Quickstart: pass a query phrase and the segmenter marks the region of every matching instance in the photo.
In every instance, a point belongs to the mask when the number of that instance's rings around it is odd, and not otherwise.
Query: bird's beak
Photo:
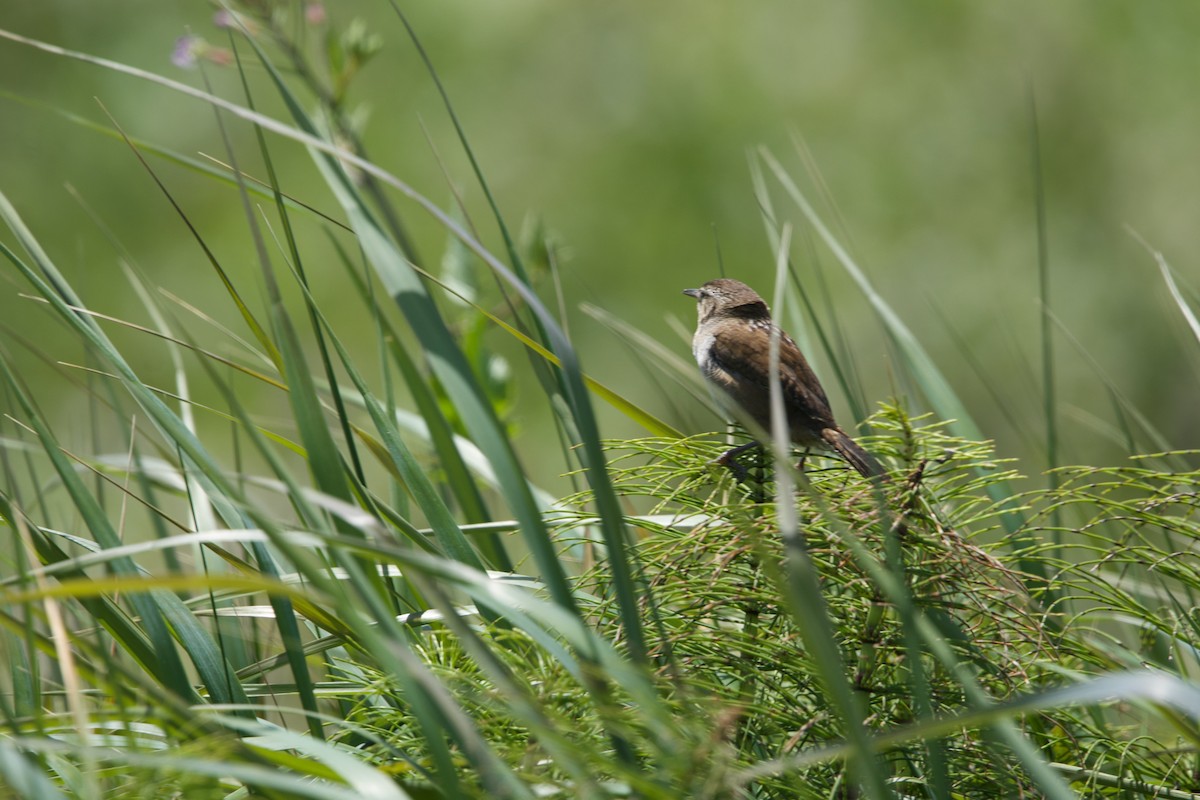
[[[682,291],[683,294],[687,295],[699,300],[702,295],[701,290],[692,288],[690,288]]]

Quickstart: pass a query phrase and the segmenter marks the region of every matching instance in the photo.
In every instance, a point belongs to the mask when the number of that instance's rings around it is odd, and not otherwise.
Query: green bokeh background
[[[598,304],[687,354],[668,317],[693,325],[693,303],[678,292],[716,275],[715,227],[728,273],[769,292],[774,264],[749,179],[747,152],[765,144],[799,177],[805,174],[793,141],[803,139],[837,206],[851,252],[937,361],[1003,455],[1022,456],[1026,473],[1042,468],[1039,314],[1031,101],[1037,102],[1053,312],[1175,447],[1199,447],[1197,347],[1135,231],[1164,254],[1185,286],[1195,282],[1200,202],[1200,5],[1161,0],[973,3],[929,2],[596,2],[400,0],[440,72],[510,225],[539,214],[565,248],[562,275],[571,331],[589,372],[693,433],[714,424],[631,363],[629,350],[578,309],[579,302]],[[0,102],[0,185],[95,309],[144,321],[139,304],[123,286],[113,249],[66,190],[68,182],[95,208],[155,282],[225,320],[234,318],[199,249],[125,146],[42,111],[3,98]],[[433,86],[386,2],[329,2],[334,25],[362,16],[386,44],[356,85],[353,98],[371,112],[365,140],[375,160],[446,207],[451,193],[421,128],[424,124],[492,248],[501,249]],[[102,122],[96,97],[129,133],[185,153],[223,153],[210,108],[159,87],[0,40],[0,89]],[[0,3],[0,28],[200,84],[200,76],[169,64],[173,40],[187,30],[218,40],[209,5],[199,0],[8,2]],[[1110,463],[1124,456],[1105,432],[1115,418],[1103,381],[1060,333],[1056,349],[1064,461]],[[259,278],[235,191],[159,162],[164,176],[231,272],[256,297]],[[868,397],[886,400],[896,386],[888,348],[869,307],[825,252],[813,261],[801,233],[795,252],[802,277],[825,270]],[[78,359],[80,349],[6,278],[0,303],[4,321],[61,360]],[[307,266],[329,311],[370,359],[371,330],[354,330],[363,314],[339,269],[315,255]],[[330,212],[335,209],[302,149],[282,142],[276,150],[287,189]],[[87,421],[65,414],[84,403],[9,343],[23,369],[80,434]],[[516,417],[531,448],[554,447],[544,403],[523,391]],[[402,202],[428,265],[436,270],[446,235],[414,208]],[[248,129],[234,125],[244,169],[262,173]],[[994,399],[956,343],[959,335],[1003,395]],[[499,334],[493,341],[527,380],[523,356]],[[212,74],[220,93],[237,100],[236,74]],[[607,412],[606,435],[635,435],[632,425]],[[147,338],[123,334],[121,342],[160,353]],[[312,225],[309,253],[324,253],[321,235]],[[560,464],[534,464],[534,474],[558,474]],[[831,383],[829,365],[818,355],[817,370]],[[1028,421],[1023,434],[1004,413]],[[833,392],[846,427],[846,404]]]

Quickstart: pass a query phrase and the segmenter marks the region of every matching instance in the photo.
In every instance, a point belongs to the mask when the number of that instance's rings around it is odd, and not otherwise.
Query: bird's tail
[[[839,429],[833,428],[827,428],[822,433],[822,439],[840,455],[863,476],[871,480],[886,479],[886,472],[880,463],[849,436]]]

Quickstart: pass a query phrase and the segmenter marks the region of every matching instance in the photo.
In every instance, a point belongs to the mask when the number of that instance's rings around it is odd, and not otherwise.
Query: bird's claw
[[[737,461],[737,456],[746,451],[758,446],[758,442],[751,442],[729,449],[710,463],[727,468],[739,483],[745,482],[749,476],[747,468]]]
[[[711,464],[724,467],[730,471],[737,482],[742,483],[748,479],[749,475],[748,470],[736,460],[736,453],[729,451],[714,459],[710,462]]]

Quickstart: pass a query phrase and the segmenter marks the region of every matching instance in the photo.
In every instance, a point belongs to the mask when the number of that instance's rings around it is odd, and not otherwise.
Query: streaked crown
[[[750,286],[733,279],[721,278],[707,282],[697,289],[686,289],[683,293],[695,298],[698,303],[698,316],[701,323],[713,317],[739,317],[755,319],[770,319],[769,310],[764,300]]]

